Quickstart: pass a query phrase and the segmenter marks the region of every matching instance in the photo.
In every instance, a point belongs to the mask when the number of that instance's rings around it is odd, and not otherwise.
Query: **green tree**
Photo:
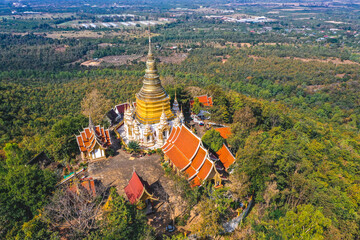
[[[309,205],[299,205],[295,211],[288,211],[285,216],[280,218],[278,222],[278,227],[281,236],[285,239],[324,239],[324,233],[331,224],[331,220],[323,215],[321,211],[313,206],[308,204]]]
[[[102,224],[102,228],[90,235],[87,239],[118,239],[141,240],[145,240],[154,239],[153,234],[151,227],[147,224],[147,220],[145,216],[142,212],[138,211],[134,205],[130,205],[123,197],[118,194],[115,188],[111,188],[110,192],[109,205],[110,210],[104,213]]]
[[[82,126],[86,126],[87,118],[81,115],[78,115],[74,117],[68,116],[60,120],[53,125],[50,132],[47,136],[46,141],[47,148],[46,148],[54,158],[59,161],[68,161],[76,156],[79,150],[76,140],[75,134],[78,134],[78,130],[82,130]]]
[[[219,132],[214,129],[211,129],[206,132],[202,138],[202,141],[207,148],[209,148],[214,152],[216,152],[222,147],[224,140],[220,134]]]
[[[21,228],[22,222],[28,221],[37,214],[38,210],[43,207],[46,202],[47,197],[53,192],[56,181],[56,178],[54,174],[47,170],[41,170],[38,166],[26,165],[21,164],[26,161],[23,159],[24,153],[16,144],[8,144],[5,149],[5,155],[8,157],[5,164],[0,172],[0,237],[5,235],[10,230],[10,236],[13,234],[17,235],[17,229]]]
[[[198,98],[196,98],[198,97],[194,98],[194,102],[192,108],[192,112],[195,114],[199,114],[199,113],[202,108],[201,104]]]
[[[130,141],[128,144],[128,148],[132,151],[136,152],[137,151],[140,149],[140,146],[138,142],[134,141]]]
[[[42,221],[41,216],[42,215],[37,215],[31,220],[23,224],[21,229],[18,233],[15,238],[17,240],[41,240],[45,239],[54,240],[59,240],[60,238],[58,232],[51,232],[48,225]]]

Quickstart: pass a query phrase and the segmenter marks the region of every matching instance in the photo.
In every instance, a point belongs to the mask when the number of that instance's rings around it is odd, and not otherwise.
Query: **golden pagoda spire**
[[[149,33],[148,39],[149,37],[149,43],[148,56],[153,56],[152,52],[151,43],[151,37],[150,24],[148,25]]]
[[[165,114],[168,119],[173,119],[174,116],[170,108],[170,98],[162,86],[161,83],[156,66],[156,62],[152,52],[151,43],[150,24],[149,26],[149,51],[147,57],[146,64],[146,68],[142,87],[140,91],[136,94],[136,117],[140,123],[146,124],[146,122],[153,123],[158,123],[164,109]]]

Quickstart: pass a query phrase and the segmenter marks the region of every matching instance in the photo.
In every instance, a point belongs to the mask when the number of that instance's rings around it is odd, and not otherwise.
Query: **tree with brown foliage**
[[[97,185],[95,194],[84,187],[80,184],[75,182],[70,188],[66,187],[60,188],[56,191],[49,204],[45,207],[43,215],[44,220],[54,229],[61,228],[65,228],[69,229],[69,236],[75,238],[85,236],[90,232],[99,228],[99,223],[97,219],[100,215],[102,211],[101,207],[106,200],[106,187]]]
[[[81,108],[82,114],[86,116],[87,117],[90,115],[92,119],[95,124],[99,124],[103,120],[106,113],[106,112],[110,110],[111,106],[111,101],[108,99],[96,89],[94,89],[84,97],[81,103]]]

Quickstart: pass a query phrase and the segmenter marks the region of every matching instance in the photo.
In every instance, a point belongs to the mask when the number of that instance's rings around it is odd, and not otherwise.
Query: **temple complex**
[[[76,138],[81,154],[81,158],[85,160],[93,160],[103,158],[105,158],[105,150],[112,144],[109,132],[109,130],[104,128],[99,125],[95,126],[92,121],[91,117],[89,115],[89,126],[82,131]]]

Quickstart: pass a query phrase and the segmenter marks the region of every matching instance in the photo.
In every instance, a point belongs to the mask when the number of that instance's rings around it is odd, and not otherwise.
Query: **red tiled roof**
[[[115,108],[119,114],[124,114],[126,108],[127,108],[131,105],[128,103],[121,103],[123,104],[116,105]]]
[[[131,204],[135,204],[141,197],[144,191],[145,191],[145,187],[143,183],[135,171],[134,171],[132,176],[128,184],[124,189],[127,196]]]
[[[217,154],[219,159],[222,163],[224,165],[225,169],[228,169],[230,165],[234,163],[235,162],[235,158],[225,144],[223,144],[222,148],[215,153]]]
[[[222,128],[217,128],[214,130],[218,131],[223,138],[226,139],[231,135],[231,128],[229,127],[220,127]]]
[[[98,125],[94,129],[86,128],[77,136],[76,137],[79,148],[81,152],[92,152],[96,144],[96,142],[102,146],[104,148],[106,148],[111,145],[111,141],[109,133],[109,131],[107,128],[106,130]]]

